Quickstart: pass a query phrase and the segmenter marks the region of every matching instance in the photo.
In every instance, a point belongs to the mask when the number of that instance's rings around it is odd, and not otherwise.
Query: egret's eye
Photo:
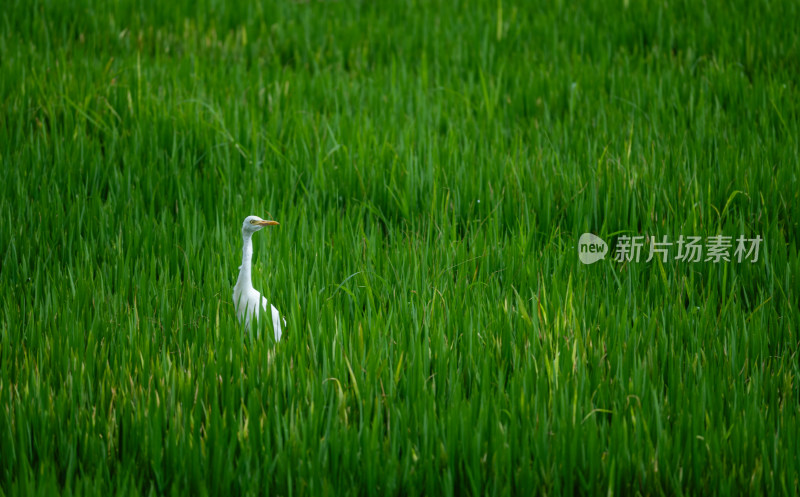
[[[250,224],[254,225],[258,222],[256,220],[252,220],[251,219]]]

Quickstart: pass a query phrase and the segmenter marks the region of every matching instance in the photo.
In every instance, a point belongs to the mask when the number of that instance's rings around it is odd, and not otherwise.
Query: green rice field
[[[800,3],[787,0],[439,1],[7,0],[0,11],[0,495],[397,495],[797,495],[800,491],[800,208]],[[242,256],[241,221],[250,214],[281,222],[254,235],[253,283],[287,318],[283,338],[276,344],[263,320],[258,333],[246,333],[236,316],[231,295]],[[584,265],[580,236],[592,232],[608,244],[603,259]],[[680,257],[678,240],[695,236],[706,250],[696,261]],[[732,241],[728,260],[709,260],[712,236]],[[618,257],[626,239],[641,241],[641,259]],[[759,238],[759,252],[737,258],[738,240]],[[666,236],[669,252],[648,257]]]

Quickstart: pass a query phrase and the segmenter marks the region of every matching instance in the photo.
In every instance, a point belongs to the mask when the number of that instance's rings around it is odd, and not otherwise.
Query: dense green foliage
[[[798,143],[799,5],[793,1],[441,2],[296,2],[7,0],[0,19],[0,495],[60,492],[326,495],[598,493],[800,493],[800,293]],[[764,237],[758,262],[578,262],[576,239],[588,230],[612,241],[622,234]],[[255,235],[254,283],[287,317],[288,329],[281,343],[244,334],[234,317],[231,294],[241,256],[240,224],[246,215],[269,215],[282,224]]]

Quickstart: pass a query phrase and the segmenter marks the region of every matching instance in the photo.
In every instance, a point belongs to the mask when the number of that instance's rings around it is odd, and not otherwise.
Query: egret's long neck
[[[253,251],[252,238],[252,233],[243,233],[243,251],[242,262],[237,283],[237,286],[244,286],[250,288],[252,287],[251,272],[251,263]]]

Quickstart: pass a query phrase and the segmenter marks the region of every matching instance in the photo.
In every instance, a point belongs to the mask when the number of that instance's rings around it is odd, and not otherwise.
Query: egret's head
[[[271,226],[280,224],[276,221],[272,220],[265,220],[257,216],[249,216],[243,221],[242,232],[244,234],[251,234],[260,230],[266,226]]]

